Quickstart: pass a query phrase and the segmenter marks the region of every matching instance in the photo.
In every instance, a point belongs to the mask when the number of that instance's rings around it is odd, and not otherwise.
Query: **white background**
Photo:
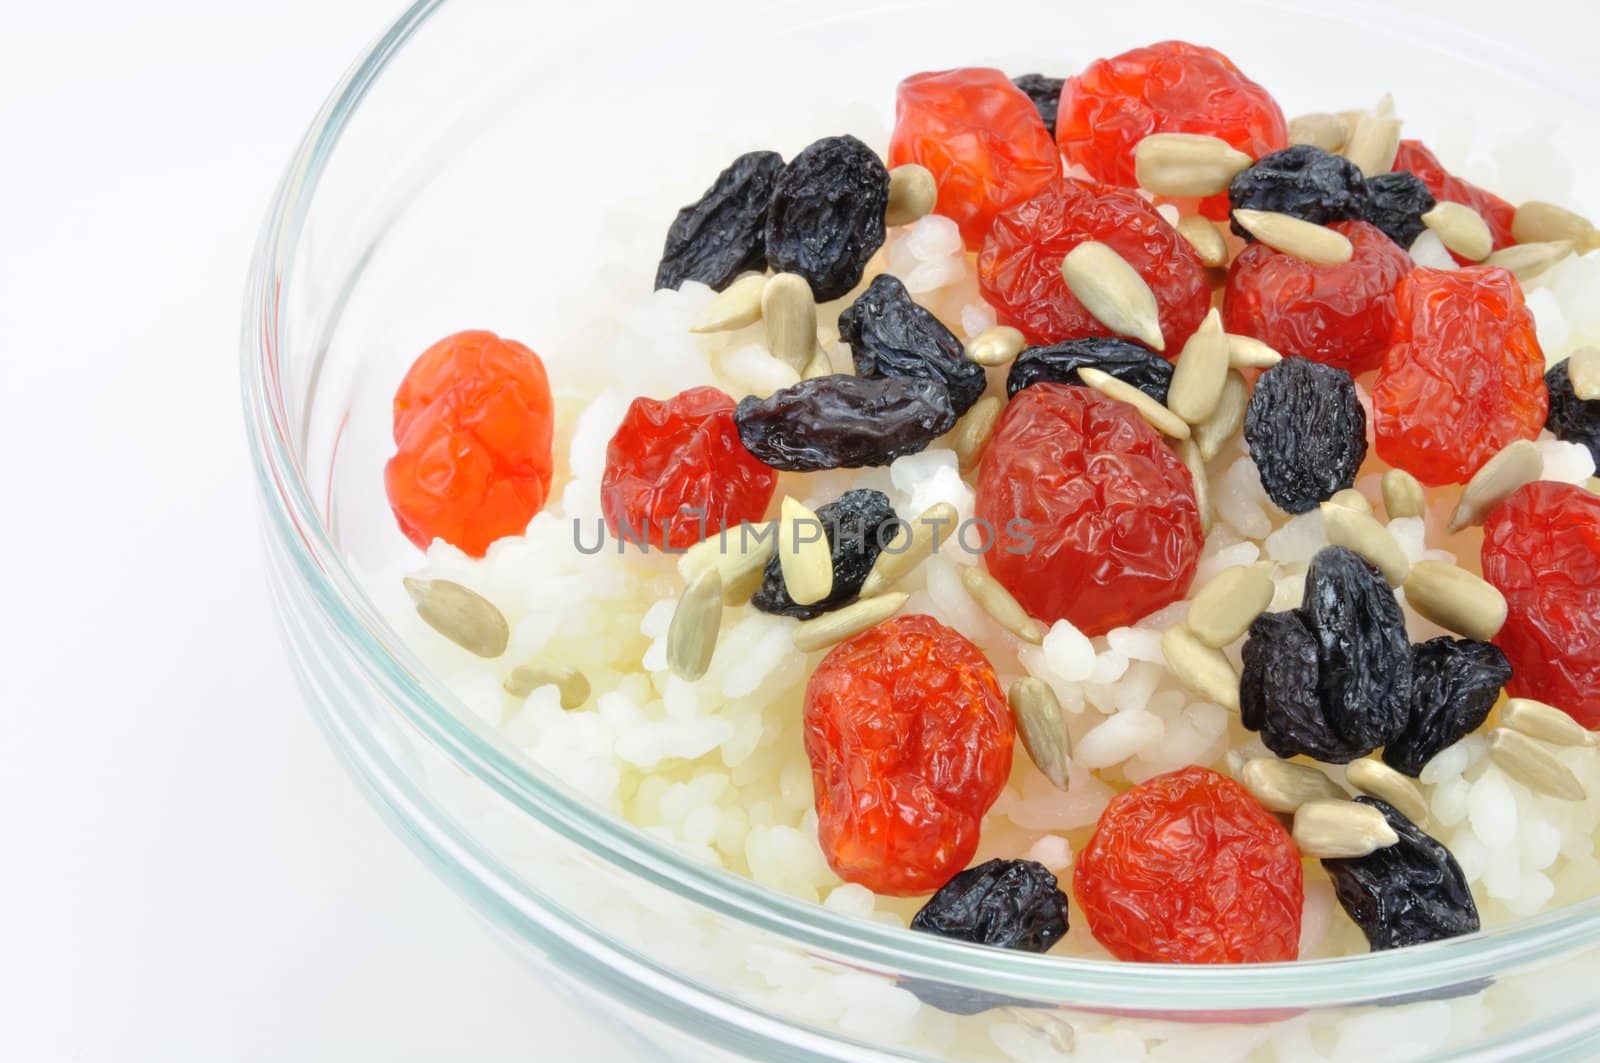
[[[294,688],[267,607],[237,386],[240,303],[253,236],[281,170],[326,92],[397,10],[396,0],[276,0],[266,4],[172,0],[24,4],[0,0],[0,558],[0,1058],[11,1060],[615,1060],[600,1034],[515,961],[371,813],[317,733]]]

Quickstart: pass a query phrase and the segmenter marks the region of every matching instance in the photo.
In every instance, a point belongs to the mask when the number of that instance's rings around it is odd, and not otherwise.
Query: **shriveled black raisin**
[[[1410,720],[1404,733],[1387,744],[1382,759],[1393,768],[1415,778],[1430,759],[1483,724],[1513,672],[1502,650],[1487,642],[1443,636],[1413,647],[1412,687]]]
[[[1293,514],[1309,511],[1341,490],[1351,487],[1367,452],[1366,413],[1358,400],[1353,377],[1343,369],[1299,358],[1286,358],[1260,376],[1248,405],[1244,425],[1245,438],[1269,498],[1284,511]]]
[[[1420,217],[1437,206],[1435,198],[1419,177],[1407,171],[1395,171],[1367,179],[1366,184],[1368,194],[1363,219],[1381,230],[1403,248],[1409,249],[1426,227]]]
[[[857,375],[864,377],[917,377],[940,381],[947,387],[956,415],[961,416],[981,397],[988,381],[982,367],[964,357],[962,342],[931,313],[914,302],[899,278],[881,273],[839,318],[839,333],[851,348]]]
[[[765,238],[767,263],[776,271],[795,273],[807,279],[817,301],[829,301],[845,295],[860,282],[866,263],[884,242],[889,180],[887,168],[873,151],[852,135],[824,138],[807,147],[777,174],[767,215]]]
[[[1037,73],[1028,73],[1013,79],[1013,83],[1031,100],[1052,137],[1055,135],[1059,105],[1065,82],[1064,79],[1050,77]]]
[[[773,557],[766,566],[763,581],[750,602],[755,608],[765,613],[809,619],[847,604],[855,599],[884,546],[892,543],[899,527],[888,495],[873,489],[856,489],[847,492],[834,502],[818,507],[816,514],[831,550],[833,573],[833,590],[825,599],[810,605],[797,604],[788,593],[777,556]]]
[[[1082,386],[1076,370],[1083,367],[1098,369],[1133,386],[1161,403],[1165,404],[1173,371],[1172,365],[1164,358],[1133,342],[1117,338],[1092,337],[1071,340],[1047,346],[1031,347],[1024,350],[1013,363],[1006,379],[1009,397],[1036,383],[1047,382]]]
[[[1234,176],[1228,188],[1231,209],[1247,209],[1282,213],[1317,224],[1363,218],[1367,204],[1367,192],[1362,171],[1351,161],[1310,145],[1296,145],[1267,155]],[[1235,221],[1232,225],[1234,233],[1249,240],[1250,234]]]
[[[1582,400],[1576,394],[1570,378],[1569,360],[1564,359],[1548,370],[1544,379],[1549,398],[1549,403],[1546,426],[1559,440],[1585,445],[1600,464],[1600,399]]]
[[[1332,879],[1339,903],[1362,930],[1373,952],[1425,943],[1476,932],[1481,923],[1465,876],[1447,848],[1384,801],[1364,796],[1355,799],[1379,810],[1399,837],[1399,842],[1360,858],[1325,859],[1321,862]]]
[[[835,374],[803,381],[761,400],[751,395],[739,403],[734,414],[742,443],[759,461],[786,472],[885,465],[904,455],[919,452],[954,425],[956,417],[946,388],[937,381],[903,377],[867,378]]]
[[[785,163],[780,155],[770,150],[744,153],[722,172],[699,200],[681,209],[669,229],[654,288],[679,288],[685,280],[697,280],[720,292],[741,273],[766,267],[765,231],[775,180]]]
[[[1299,611],[1262,614],[1252,622],[1244,647],[1240,694],[1242,725],[1259,733],[1266,747],[1282,759],[1304,754],[1329,763],[1347,763],[1370,751],[1344,740],[1327,719],[1317,693],[1319,670],[1317,642]]]
[[[929,899],[909,923],[912,929],[977,944],[1040,953],[1047,952],[1068,930],[1068,902],[1054,875],[1041,864],[1025,860],[994,859],[960,872]]]

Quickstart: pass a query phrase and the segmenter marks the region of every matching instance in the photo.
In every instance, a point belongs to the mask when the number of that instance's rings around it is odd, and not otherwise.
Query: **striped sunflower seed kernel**
[[[905,542],[897,535],[879,554],[860,591],[862,597],[874,596],[886,590],[912,571],[936,551],[956,528],[959,518],[958,510],[951,503],[941,502],[930,507],[906,525]]]
[[[1163,633],[1161,647],[1170,671],[1191,692],[1235,712],[1239,711],[1239,677],[1232,664],[1222,652],[1202,642],[1184,626],[1172,626]]]
[[[1402,123],[1391,116],[1383,114],[1380,106],[1380,112],[1362,114],[1355,123],[1343,152],[1344,156],[1361,169],[1365,177],[1372,178],[1392,171],[1399,147]]]
[[[1595,226],[1587,218],[1551,203],[1539,201],[1528,201],[1517,208],[1512,225],[1513,240],[1518,244],[1547,242],[1565,240],[1578,240],[1595,231]]]
[[[591,692],[591,686],[586,676],[579,670],[565,665],[529,664],[514,669],[502,684],[507,693],[517,698],[525,698],[542,686],[556,686],[561,707],[568,710],[580,708],[588,699]]]
[[[1600,347],[1586,346],[1573,352],[1568,359],[1568,375],[1577,398],[1584,401],[1600,400]]]
[[[1049,684],[1037,678],[1025,677],[1014,682],[1008,692],[1008,700],[1022,744],[1035,765],[1057,788],[1064,791],[1069,788],[1069,765],[1071,757],[1071,743],[1059,702]]]
[[[1295,812],[1292,836],[1303,856],[1321,859],[1359,858],[1397,843],[1399,839],[1381,811],[1374,807],[1347,800],[1313,800],[1305,803]]]
[[[1420,827],[1429,819],[1429,807],[1426,797],[1417,782],[1379,760],[1363,757],[1347,765],[1346,778],[1350,785],[1361,792],[1386,802]]]
[[[1496,251],[1485,260],[1486,264],[1508,270],[1519,280],[1530,280],[1540,275],[1573,253],[1576,245],[1571,239],[1536,243],[1519,244]]]
[[[1400,469],[1390,469],[1384,473],[1381,483],[1382,494],[1386,515],[1390,520],[1422,516],[1426,509],[1426,497],[1422,485],[1412,474]]]
[[[1349,261],[1353,255],[1353,245],[1347,237],[1333,229],[1281,213],[1244,209],[1234,210],[1234,217],[1242,227],[1262,243],[1276,250],[1318,265],[1339,265]]]
[[[1503,727],[1495,727],[1488,732],[1490,759],[1507,775],[1537,792],[1571,801],[1584,801],[1588,795],[1579,779],[1548,746],[1523,733]]]
[[[1434,208],[1422,215],[1421,220],[1427,228],[1435,233],[1449,250],[1473,262],[1482,262],[1494,251],[1493,235],[1487,223],[1478,212],[1463,204],[1450,201],[1439,201]]]
[[[1077,371],[1079,379],[1087,386],[1110,398],[1132,405],[1150,425],[1163,434],[1175,439],[1189,439],[1192,433],[1189,425],[1163,405],[1133,386],[1101,370],[1081,366]]]
[[[766,564],[774,556],[780,535],[780,522],[771,521],[756,523],[745,522],[714,535],[688,548],[678,560],[678,573],[688,583],[713,567],[722,579],[725,604],[741,604],[749,598],[761,581]]]
[[[1135,177],[1141,187],[1154,194],[1176,197],[1206,197],[1225,192],[1233,176],[1252,165],[1253,159],[1219,138],[1206,135],[1178,133],[1156,133],[1143,138],[1135,147]]]
[[[966,357],[975,363],[987,367],[1005,366],[1015,359],[1026,346],[1026,340],[1021,331],[1011,326],[997,325],[983,330],[971,339],[965,346]]]
[[[1176,362],[1169,388],[1167,407],[1192,426],[1202,423],[1212,416],[1221,400],[1228,371],[1228,346],[1218,309],[1212,307],[1200,326],[1186,343]]]
[[[766,327],[767,344],[771,354],[799,372],[803,372],[812,359],[818,345],[816,304],[809,283],[797,274],[781,273],[769,279],[762,292],[761,311]]]
[[[1211,498],[1208,469],[1198,443],[1193,438],[1179,441],[1178,454],[1181,461],[1190,474],[1200,521],[1203,534],[1209,534],[1214,526],[1215,514]]]
[[[1136,269],[1106,244],[1096,241],[1086,241],[1073,248],[1063,259],[1061,273],[1069,289],[1097,321],[1118,335],[1135,339],[1157,351],[1165,351],[1165,340],[1160,328],[1159,307],[1154,293]]]
[[[762,295],[769,278],[764,274],[748,274],[737,279],[723,291],[712,298],[700,313],[690,331],[701,334],[736,330],[755,323],[762,318]]]
[[[1250,397],[1249,386],[1242,374],[1236,370],[1230,370],[1225,377],[1222,394],[1215,410],[1205,422],[1193,428],[1193,436],[1204,460],[1211,461],[1239,431],[1244,421]]]
[[[1330,153],[1337,153],[1344,148],[1350,136],[1351,126],[1341,115],[1328,113],[1313,113],[1295,117],[1288,124],[1289,144],[1294,145],[1311,145]]]
[[[970,472],[977,467],[1004,409],[1005,400],[997,396],[986,396],[973,405],[958,421],[952,432],[951,445],[957,456],[960,471],[964,473]]]
[[[1244,762],[1238,773],[1239,780],[1249,793],[1268,811],[1290,815],[1308,802],[1320,800],[1329,801],[1347,801],[1347,794],[1324,773],[1308,766],[1264,755]]]
[[[667,644],[667,662],[672,674],[688,683],[696,681],[704,676],[709,667],[719,634],[723,605],[723,586],[721,577],[716,567],[710,567],[692,580],[682,594],[669,624]]]
[[[983,610],[1004,629],[1027,642],[1037,645],[1042,644],[1045,632],[1039,622],[1030,617],[1013,595],[980,565],[962,566],[961,580],[968,593]]]
[[[1532,441],[1523,439],[1509,444],[1488,460],[1468,482],[1448,523],[1448,532],[1453,533],[1469,526],[1481,523],[1492,509],[1519,488],[1540,478],[1543,472],[1543,455]]]
[[[1193,596],[1185,621],[1189,630],[1199,641],[1212,648],[1221,649],[1242,638],[1252,622],[1270,606],[1275,590],[1273,581],[1264,571],[1248,566],[1240,565],[1225,569],[1212,579]]]
[[[1585,746],[1595,744],[1596,735],[1579,724],[1572,716],[1558,708],[1537,700],[1524,698],[1511,698],[1501,708],[1499,722],[1503,726],[1533,738],[1561,746]]]
[[[833,588],[832,554],[821,522],[814,512],[790,496],[785,496],[780,508],[781,529],[777,553],[786,590],[796,603],[802,605],[814,604],[828,597]]]
[[[485,598],[469,588],[449,580],[406,577],[403,582],[420,618],[438,633],[467,651],[484,658],[497,658],[506,651],[510,635],[509,626],[502,612]]]
[[[917,164],[904,164],[889,170],[889,193],[885,216],[885,226],[894,227],[912,223],[931,213],[935,207],[938,190],[934,175],[926,168]]]
[[[1372,507],[1365,495],[1355,488],[1348,488],[1337,492],[1328,500],[1332,504],[1355,510],[1370,516],[1374,512]]]
[[[1503,596],[1493,585],[1460,567],[1440,561],[1425,560],[1414,564],[1403,585],[1407,603],[1421,615],[1442,627],[1468,637],[1485,641],[1491,640],[1504,624],[1507,613],[1507,603]]]
[[[1211,268],[1222,268],[1228,265],[1230,256],[1227,240],[1220,228],[1212,221],[1200,215],[1191,215],[1181,219],[1177,227],[1179,233],[1195,251],[1204,266]]]
[[[1378,568],[1391,586],[1399,586],[1404,583],[1411,567],[1410,562],[1403,550],[1387,529],[1370,514],[1329,501],[1319,504],[1329,544],[1350,549]]]
[[[800,623],[794,628],[793,641],[795,648],[803,652],[810,652],[828,647],[862,632],[886,620],[901,609],[910,596],[901,592],[891,592],[869,597],[863,597],[848,605]]]
[[[1265,369],[1270,368],[1282,361],[1282,355],[1268,345],[1256,338],[1229,333],[1228,338],[1230,368],[1238,369],[1253,368]]]

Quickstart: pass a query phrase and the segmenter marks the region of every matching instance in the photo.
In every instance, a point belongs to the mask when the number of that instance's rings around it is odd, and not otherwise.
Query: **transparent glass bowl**
[[[1455,4],[1433,10],[1343,4],[1332,14],[1297,13],[1269,4],[1148,3],[1078,12],[1045,0],[990,0],[981,11],[962,3],[582,5],[550,20],[538,5],[420,2],[387,31],[334,91],[292,161],[263,228],[246,298],[242,383],[277,606],[308,701],[349,768],[399,834],[513,943],[644,1032],[652,1049],[692,1058],[1056,1058],[1049,1022],[1065,1018],[1103,1058],[1136,1058],[1133,1038],[1208,1046],[1206,1058],[1242,1058],[1252,1039],[1320,1028],[1340,1017],[1434,1030],[1447,1000],[1480,988],[1489,1026],[1454,1021],[1447,1036],[1388,1042],[1400,1057],[1584,1059],[1600,1051],[1600,899],[1473,937],[1386,954],[1288,965],[1205,969],[1094,963],[977,949],[835,914],[701,865],[580,801],[456,703],[385,623],[361,578],[410,548],[396,535],[381,490],[392,388],[413,356],[435,338],[468,326],[525,338],[547,356],[553,378],[583,353],[581,335],[556,342],[572,300],[595,301],[612,283],[647,284],[655,263],[608,264],[603,232],[620,223],[662,228],[655,175],[674,171],[685,143],[756,147],[771,128],[790,152],[812,136],[844,131],[815,110],[854,106],[869,130],[886,129],[895,81],[909,71],[979,63],[1066,73],[1093,57],[1165,36],[1221,45],[1293,112],[1370,105],[1378,91],[1394,91],[1413,130],[1476,125],[1559,145],[1576,173],[1593,172],[1599,149],[1587,127],[1597,101],[1578,33],[1549,33],[1565,4],[1527,4],[1514,27],[1489,20],[1496,7]],[[1049,1005],[932,1020],[913,1035],[895,1018],[907,983],[945,998]],[[1003,1049],[987,1028],[1000,1020],[1025,1031]],[[1306,1044],[1339,1047],[1334,1034],[1306,1032]]]

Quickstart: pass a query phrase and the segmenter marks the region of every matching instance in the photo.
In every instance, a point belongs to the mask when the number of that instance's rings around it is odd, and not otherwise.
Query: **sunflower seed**
[[[1390,519],[1422,516],[1426,509],[1426,498],[1421,483],[1409,473],[1400,469],[1391,469],[1384,473],[1382,480],[1382,494],[1386,515]]]
[[[1595,744],[1596,736],[1580,724],[1571,716],[1560,709],[1536,700],[1524,698],[1512,698],[1500,710],[1500,724],[1525,735],[1557,745],[1568,746],[1583,746]]]
[[[1306,802],[1295,812],[1292,836],[1303,857],[1325,859],[1358,858],[1396,844],[1399,839],[1381,811],[1374,807],[1349,800],[1319,800]]]
[[[1428,229],[1435,233],[1449,250],[1473,262],[1482,262],[1494,249],[1493,235],[1487,223],[1478,212],[1463,204],[1450,201],[1439,201],[1434,208],[1421,215],[1421,220]]]
[[[1479,577],[1457,566],[1439,561],[1420,561],[1413,566],[1403,585],[1407,603],[1421,615],[1442,627],[1468,637],[1485,641],[1491,640],[1504,624],[1508,605],[1499,590]]]
[[[973,405],[957,422],[951,433],[951,447],[957,455],[959,468],[962,473],[970,472],[977,467],[1004,408],[1005,400],[997,396],[986,396]]]
[[[901,592],[891,592],[873,596],[860,598],[848,605],[800,623],[794,628],[793,641],[795,648],[803,652],[810,652],[830,646],[879,624],[894,614],[905,604],[909,596]]]
[[[1486,259],[1486,264],[1508,270],[1519,280],[1528,280],[1538,276],[1573,253],[1576,245],[1570,239],[1535,243],[1519,244],[1495,252]]]
[[[703,677],[708,669],[717,642],[723,607],[723,580],[714,566],[697,576],[682,593],[669,625],[667,643],[667,658],[670,671],[680,679],[693,683]]]
[[[1341,115],[1325,113],[1312,113],[1293,118],[1288,125],[1289,143],[1293,145],[1304,144],[1314,146],[1330,153],[1338,153],[1347,143],[1350,133],[1350,125]]]
[[[1190,426],[1164,406],[1133,386],[1100,370],[1081,366],[1077,371],[1079,379],[1085,384],[1109,398],[1127,403],[1133,406],[1149,424],[1165,435],[1177,439],[1188,439],[1191,434]]]
[[[1228,371],[1228,343],[1222,328],[1219,310],[1212,308],[1201,325],[1186,343],[1176,362],[1170,384],[1167,407],[1192,426],[1203,423],[1215,412],[1222,396]]]
[[[482,658],[496,658],[505,652],[509,639],[509,627],[503,614],[488,600],[465,586],[449,580],[432,580],[406,577],[402,582],[414,603],[419,617],[437,632],[464,649]]]
[[[831,549],[825,535],[824,526],[814,512],[792,497],[787,495],[780,506],[781,536],[777,551],[785,587],[796,604],[807,605],[823,601],[833,590],[833,573]]]
[[[1193,595],[1185,622],[1190,632],[1202,643],[1215,649],[1221,649],[1242,638],[1252,622],[1269,607],[1275,592],[1273,581],[1262,571],[1249,566],[1240,565],[1226,568]]]
[[[1358,490],[1354,488],[1349,488],[1336,492],[1328,501],[1333,504],[1351,509],[1369,516],[1373,514],[1373,508],[1365,496]]]
[[[1061,273],[1069,289],[1096,320],[1116,334],[1138,340],[1156,351],[1165,351],[1165,341],[1160,327],[1158,303],[1154,294],[1140,274],[1112,248],[1097,241],[1087,241],[1074,248],[1063,259]]]
[[[1347,764],[1346,777],[1349,784],[1361,792],[1386,802],[1420,827],[1428,821],[1429,807],[1426,797],[1416,782],[1378,759],[1362,758]]]
[[[1404,584],[1411,567],[1408,557],[1389,531],[1370,514],[1329,501],[1320,504],[1327,540],[1332,545],[1348,548],[1378,568],[1392,587]]]
[[[1233,334],[1228,334],[1229,366],[1236,369],[1255,368],[1270,368],[1282,361],[1282,355],[1271,347],[1256,338]]]
[[[1314,264],[1325,265],[1338,265],[1349,261],[1353,254],[1353,246],[1348,238],[1335,230],[1281,213],[1241,209],[1234,211],[1234,216],[1241,226],[1267,246]]]
[[[1198,444],[1193,438],[1179,441],[1178,452],[1181,461],[1190,473],[1203,534],[1209,534],[1214,524],[1214,509],[1211,501],[1209,479],[1204,457]]]
[[[1026,677],[1013,682],[1008,693],[1008,700],[1016,725],[1017,734],[1030,757],[1041,772],[1060,790],[1068,790],[1068,767],[1071,756],[1071,743],[1058,700],[1049,684],[1037,678]]]
[[[1204,266],[1211,268],[1227,267],[1229,260],[1229,250],[1226,238],[1218,226],[1204,216],[1192,215],[1181,219],[1177,227],[1178,231],[1196,252]]]
[[[1574,351],[1568,358],[1568,375],[1576,397],[1581,400],[1588,401],[1600,399],[1600,347],[1587,346]]]
[[[1137,183],[1147,191],[1160,195],[1175,197],[1206,197],[1225,192],[1233,176],[1252,165],[1253,159],[1214,136],[1179,133],[1158,133],[1145,136],[1135,147],[1135,174]]]
[[[1398,153],[1402,122],[1380,113],[1365,113],[1355,122],[1342,154],[1359,168],[1365,177],[1370,178],[1392,171]]]
[[[528,664],[514,669],[502,684],[507,693],[517,698],[525,698],[540,687],[552,685],[558,688],[560,705],[565,709],[571,710],[581,707],[589,698],[591,691],[590,683],[584,673],[570,666]]]
[[[763,577],[765,566],[775,553],[780,535],[780,523],[770,521],[759,523],[741,523],[688,548],[680,558],[678,564],[679,575],[687,582],[691,582],[708,569],[715,569],[721,577],[725,604],[741,604],[751,596]]]
[[[1537,792],[1572,801],[1583,801],[1588,796],[1580,780],[1556,755],[1551,749],[1525,734],[1503,727],[1495,727],[1487,733],[1491,760],[1505,773]]]
[[[816,348],[801,375],[803,379],[808,380],[826,376],[833,375],[834,370],[830,359],[825,349],[819,344]]]
[[[1538,447],[1531,441],[1523,439],[1509,444],[1489,459],[1467,483],[1450,518],[1447,530],[1452,533],[1481,522],[1493,508],[1521,486],[1539,479],[1543,471],[1543,457]]]
[[[1163,633],[1161,647],[1170,671],[1186,688],[1202,697],[1235,712],[1239,711],[1239,677],[1229,659],[1218,650],[1202,642],[1185,627],[1172,626]]]
[[[1595,226],[1587,218],[1548,202],[1531,201],[1518,206],[1512,224],[1512,238],[1518,244],[1580,239],[1595,231]]]
[[[889,192],[884,222],[887,227],[901,226],[916,221],[932,212],[936,202],[938,189],[932,173],[926,168],[917,164],[904,164],[889,170]]]
[[[798,372],[802,372],[810,362],[818,346],[816,305],[809,283],[797,274],[781,273],[769,279],[762,292],[761,311],[766,327],[767,346],[773,356],[787,363]]]
[[[1230,370],[1225,376],[1223,390],[1217,406],[1210,417],[1203,423],[1193,428],[1193,436],[1198,445],[1203,459],[1208,461],[1215,457],[1238,432],[1244,420],[1250,396],[1249,387],[1243,375],[1236,370]]]
[[[690,329],[692,333],[710,333],[740,329],[759,321],[762,315],[762,295],[769,278],[764,274],[749,274],[739,278],[708,302]]]
[[[966,344],[965,351],[967,358],[977,364],[987,367],[1003,366],[1014,360],[1026,346],[1026,339],[1020,331],[1010,326],[995,325],[985,329],[979,333]]]
[[[870,597],[883,592],[914,569],[935,552],[956,528],[959,520],[959,513],[951,503],[941,502],[930,507],[906,525],[905,530],[880,552],[860,591],[861,596]]]
[[[1239,770],[1239,781],[1266,810],[1277,813],[1292,814],[1308,801],[1348,801],[1346,793],[1324,773],[1309,766],[1262,755],[1245,762]]]
[[[962,567],[961,580],[968,593],[981,608],[1004,629],[1027,642],[1037,645],[1042,643],[1045,632],[1041,625],[1027,614],[1011,593],[980,565]]]

